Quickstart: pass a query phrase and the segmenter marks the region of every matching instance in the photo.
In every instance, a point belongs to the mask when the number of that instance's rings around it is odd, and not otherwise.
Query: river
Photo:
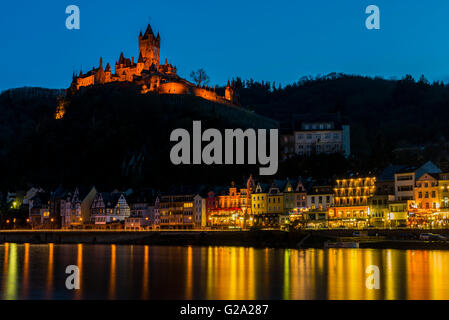
[[[199,247],[124,245],[104,245],[24,244],[6,243],[0,245],[0,299],[449,299],[449,251],[429,250],[349,249],[262,249],[239,247]],[[80,290],[67,290],[65,283],[68,276],[65,272],[68,265],[78,265],[80,280]],[[378,266],[380,289],[368,289],[366,285],[367,276],[366,270],[369,265]]]

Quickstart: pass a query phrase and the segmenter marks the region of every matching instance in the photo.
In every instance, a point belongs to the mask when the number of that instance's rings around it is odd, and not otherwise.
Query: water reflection
[[[449,251],[420,250],[322,249],[295,250],[291,249],[260,249],[237,247],[174,247],[107,245],[59,245],[55,244],[39,245],[5,243],[0,246],[0,294],[2,299],[82,299],[244,299],[449,299],[449,275],[444,271],[449,264]],[[78,265],[81,281],[81,290],[69,290],[65,288],[65,268],[72,264]],[[368,290],[365,284],[367,278],[366,267],[374,264],[380,268],[380,290]]]
[[[111,245],[110,264],[110,268],[109,272],[110,276],[109,285],[109,299],[114,299],[116,295],[116,245],[112,244],[114,245]]]
[[[18,279],[17,270],[18,266],[17,255],[17,244],[12,243],[10,249],[8,243],[8,248],[6,249],[5,258],[9,253],[9,259],[8,257],[4,260],[8,263],[7,270],[7,277],[5,295],[5,300],[12,300],[17,299],[18,295],[18,290],[17,277]],[[6,264],[5,267],[6,269]]]

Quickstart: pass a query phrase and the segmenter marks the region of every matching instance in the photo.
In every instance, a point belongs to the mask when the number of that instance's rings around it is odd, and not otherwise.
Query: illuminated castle
[[[139,48],[137,63],[132,56],[132,59],[127,58],[121,53],[119,59],[115,65],[115,73],[112,73],[111,67],[108,62],[104,68],[102,58],[100,58],[99,68],[94,68],[85,74],[81,71],[77,77],[74,73],[72,83],[69,89],[73,92],[77,91],[82,87],[86,87],[98,84],[103,84],[113,82],[131,82],[141,86],[141,93],[153,92],[161,94],[188,94],[201,97],[208,100],[220,103],[231,104],[238,104],[238,98],[235,90],[234,83],[228,83],[225,92],[225,96],[216,95],[215,88],[204,86],[200,87],[178,76],[176,67],[170,64],[165,60],[165,64],[160,64],[160,45],[161,39],[159,33],[155,36],[149,24],[144,34],[140,33],[138,38]]]

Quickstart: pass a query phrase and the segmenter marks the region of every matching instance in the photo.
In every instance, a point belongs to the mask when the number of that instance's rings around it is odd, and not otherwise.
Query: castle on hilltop
[[[148,25],[144,34],[140,33],[138,38],[139,50],[137,61],[133,57],[129,58],[125,58],[122,51],[118,60],[115,64],[115,73],[112,72],[109,62],[103,68],[103,61],[100,57],[99,68],[94,68],[86,73],[80,72],[77,77],[74,73],[70,88],[67,90],[71,93],[77,92],[80,88],[100,84],[116,82],[127,82],[134,83],[141,86],[141,93],[153,92],[160,94],[184,94],[197,96],[213,102],[236,105],[238,102],[238,95],[235,89],[234,82],[228,82],[225,91],[225,95],[221,96],[216,93],[214,88],[208,87],[204,85],[201,87],[186,80],[177,75],[177,68],[165,60],[165,64],[160,64],[160,47],[161,39],[159,33],[155,36],[150,25]],[[61,118],[64,114],[63,105],[61,105],[56,112],[56,118]]]

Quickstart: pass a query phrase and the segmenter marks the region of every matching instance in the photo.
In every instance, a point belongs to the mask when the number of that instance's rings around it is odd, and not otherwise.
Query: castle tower
[[[231,86],[229,81],[229,79],[226,87],[225,90],[225,99],[231,102],[235,101],[234,100],[234,90],[233,86]]]
[[[144,68],[148,70],[153,63],[157,67],[159,66],[160,52],[160,37],[158,33],[155,37],[150,25],[148,25],[146,30],[144,34],[140,33],[139,36],[139,56],[142,55],[144,63]]]
[[[95,84],[104,84],[106,79],[105,78],[105,74],[103,68],[102,61],[102,57],[100,57],[100,60],[99,67],[96,71],[95,76]]]

